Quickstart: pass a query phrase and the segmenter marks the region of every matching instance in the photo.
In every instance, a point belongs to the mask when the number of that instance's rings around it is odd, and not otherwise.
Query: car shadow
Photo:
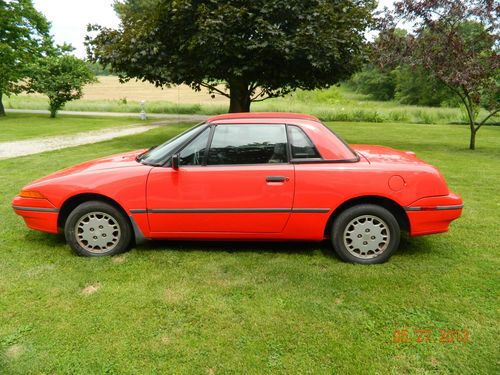
[[[403,232],[401,238],[399,248],[395,252],[405,256],[420,255],[427,253],[432,253],[432,249],[431,238],[427,236],[410,237],[408,233]]]
[[[43,242],[43,244],[52,247],[56,247],[67,244],[65,238],[63,234],[56,234],[56,235],[48,233],[30,230],[30,231],[26,233],[25,237],[27,241],[34,242]]]
[[[156,240],[154,241],[148,241],[141,245],[133,247],[138,251],[164,251],[195,252],[203,251],[208,252],[249,253],[271,254],[276,253],[298,254],[310,256],[320,253],[324,256],[334,259],[338,259],[329,240],[324,240],[320,242],[302,242],[254,241],[201,241],[179,240]],[[411,237],[403,231],[401,238],[399,247],[395,253],[406,256],[421,255],[424,253],[432,253],[431,239],[427,236]]]
[[[144,244],[132,247],[135,251],[144,252],[152,251],[207,252],[246,253],[273,254],[278,253],[295,254],[308,256],[312,256],[319,253],[326,257],[334,259],[338,259],[334,252],[331,244],[329,240],[324,240],[320,242],[298,242],[258,241],[201,241],[179,240],[156,240],[144,242]],[[432,254],[432,239],[428,236],[410,237],[408,234],[403,232],[401,238],[399,248],[395,253],[406,256],[421,255],[427,253]],[[42,242],[47,246],[52,248],[66,246],[65,236],[61,234],[57,235],[34,231],[29,231],[26,235],[26,239],[30,242]]]
[[[149,241],[139,246],[134,247],[138,251],[164,251],[197,252],[201,251],[208,252],[246,253],[278,253],[297,254],[311,256],[318,251],[324,255],[329,257],[336,258],[328,241],[316,242],[285,242],[245,241],[206,241],[156,240],[154,241]]]

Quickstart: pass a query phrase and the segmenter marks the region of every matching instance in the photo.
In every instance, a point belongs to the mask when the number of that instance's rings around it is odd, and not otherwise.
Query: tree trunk
[[[475,150],[475,141],[477,129],[475,128],[471,128],[470,142],[469,149],[474,150]]]
[[[50,118],[55,118],[57,114],[57,112],[60,108],[61,106],[54,100],[49,97],[49,104]]]
[[[467,112],[469,120],[470,134],[470,140],[469,149],[474,150],[475,150],[475,138],[477,130],[475,126],[475,117],[473,111],[472,105],[470,100],[468,96],[466,96],[469,100],[467,101],[464,100],[464,102]]]
[[[247,83],[243,81],[236,80],[236,81],[229,81],[230,97],[230,102],[229,113],[248,112],[250,111],[250,104],[251,104],[249,88]]]
[[[0,116],[4,116],[6,115],[5,112],[4,106],[2,101],[2,97],[3,93],[1,91],[0,93]]]

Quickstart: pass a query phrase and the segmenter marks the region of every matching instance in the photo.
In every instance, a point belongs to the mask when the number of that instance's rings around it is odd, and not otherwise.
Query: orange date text
[[[392,342],[397,344],[404,343],[467,343],[471,342],[470,333],[467,329],[416,329],[398,328],[393,331],[392,338]]]

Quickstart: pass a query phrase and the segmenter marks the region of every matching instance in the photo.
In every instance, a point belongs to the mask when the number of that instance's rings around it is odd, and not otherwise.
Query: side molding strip
[[[148,213],[262,213],[266,212],[271,213],[290,212],[290,209],[273,208],[265,209],[246,209],[236,208],[234,209],[230,208],[224,209],[226,208],[222,209],[148,209]]]
[[[19,206],[13,205],[12,208],[16,210],[28,211],[39,212],[55,212],[55,213],[59,212],[59,209],[55,208],[51,208],[35,207]]]
[[[456,210],[461,209],[464,207],[464,203],[460,205],[438,206],[428,207],[404,207],[405,212],[406,211],[422,211],[451,210]]]
[[[234,208],[224,208],[222,209],[131,209],[130,212],[134,214],[139,213],[163,214],[164,213],[290,213],[326,213],[331,210],[328,208],[297,208],[293,209],[283,208],[258,208],[254,209]]]
[[[328,208],[296,208],[291,210],[292,213],[326,213],[330,211],[330,209]]]

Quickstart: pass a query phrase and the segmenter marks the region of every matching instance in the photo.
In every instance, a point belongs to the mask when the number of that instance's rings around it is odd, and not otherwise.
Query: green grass
[[[74,256],[60,237],[28,230],[10,208],[10,200],[24,184],[57,169],[107,154],[149,146],[182,130],[183,126],[164,127],[139,135],[0,162],[0,374],[44,373],[53,374],[199,373],[272,374],[308,373],[313,374],[380,374],[419,373],[491,374],[498,371],[499,265],[498,225],[500,214],[498,198],[500,151],[500,127],[487,127],[478,132],[478,151],[467,150],[468,131],[464,126],[423,126],[404,124],[335,123],[331,126],[350,142],[382,144],[416,152],[418,156],[438,166],[446,177],[451,189],[462,195],[466,205],[461,219],[453,223],[449,233],[403,240],[400,250],[385,265],[361,266],[342,263],[333,256],[328,244],[194,243],[162,242],[147,244],[115,258],[88,259]],[[416,339],[416,329],[431,329],[433,339],[439,339],[439,329],[467,329],[470,333],[470,343],[426,343],[394,344],[392,340],[394,330],[404,328]],[[82,291],[94,287],[95,293],[85,295]]]
[[[306,91],[300,90],[283,98],[274,98],[266,101],[253,104],[252,111],[259,111],[296,112],[312,114],[317,116],[324,121],[390,122],[405,123],[435,124],[466,123],[466,113],[459,108],[438,108],[409,105],[402,105],[395,101],[379,101],[371,100],[368,96],[352,92],[343,86],[322,90]],[[203,114],[213,115],[227,112],[228,106],[185,103],[174,103],[166,101],[147,101],[146,106],[146,111],[152,113]],[[132,112],[137,113],[141,111],[138,101],[106,100],[79,100],[67,103],[64,110],[86,111]],[[25,109],[46,109],[48,105],[46,99],[42,97],[30,97],[21,95],[3,99],[6,108]],[[495,116],[491,122],[500,122],[500,116]],[[485,113],[483,109],[480,114],[480,118],[484,117]]]
[[[324,121],[340,121],[373,122],[377,123],[386,122],[433,124],[464,123],[465,118],[459,108],[437,108],[408,105],[402,105],[394,101],[376,101],[371,99],[366,95],[355,93],[342,86],[334,87],[324,90],[304,91],[300,90],[286,97],[273,99],[257,104],[252,110],[275,111],[288,111],[314,114]]]
[[[143,124],[151,121],[142,121],[138,118],[118,117],[108,117],[68,116],[60,115],[54,119],[49,118],[48,115],[26,114],[10,113],[4,117],[0,117],[0,142],[21,140],[31,138],[73,134],[77,133],[133,124]]]
[[[64,111],[117,112],[127,112],[138,113],[142,110],[140,104],[136,101],[129,101],[125,103],[121,100],[77,100],[65,104]],[[165,101],[149,101],[146,105],[146,112],[151,113],[184,114],[206,114],[227,112],[227,108],[220,106],[203,106],[199,104],[178,104]],[[48,109],[48,99],[41,97],[19,95],[8,98],[4,98],[4,104],[7,109]]]

